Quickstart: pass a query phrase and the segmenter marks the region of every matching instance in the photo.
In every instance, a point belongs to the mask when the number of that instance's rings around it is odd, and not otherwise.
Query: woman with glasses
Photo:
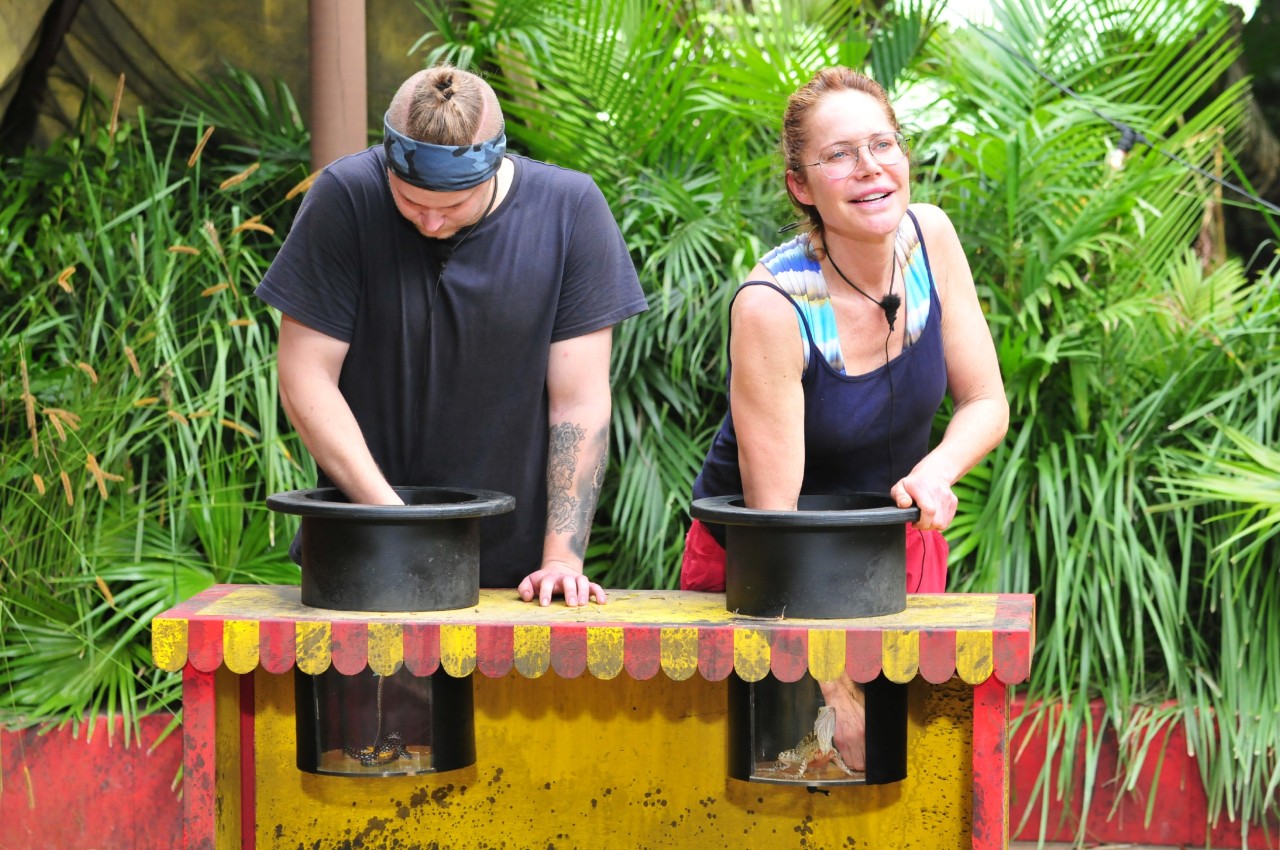
[[[762,257],[735,296],[731,307],[729,411],[693,487],[694,499],[742,493],[748,508],[794,511],[800,494],[871,492],[887,494],[901,507],[918,506],[921,518],[907,529],[907,592],[944,592],[948,546],[940,534],[954,518],[958,502],[950,487],[1000,442],[1007,428],[1008,407],[995,353],[966,258],[950,219],[936,206],[910,203],[909,148],[883,88],[869,78],[844,67],[825,68],[790,97],[783,121],[781,146],[787,194],[802,216],[799,234]],[[695,521],[686,542],[681,584],[686,590],[724,589],[723,529]],[[859,690],[848,682],[823,685],[824,695],[838,713],[836,743],[847,764],[859,770],[865,762]],[[930,447],[933,420],[947,392],[955,409],[942,439]]]

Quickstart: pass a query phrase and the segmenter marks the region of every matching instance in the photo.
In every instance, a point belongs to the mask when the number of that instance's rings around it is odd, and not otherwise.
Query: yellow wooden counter
[[[298,587],[220,585],[166,612],[153,620],[153,655],[160,669],[183,672],[185,756],[183,806],[188,848],[650,848],[685,847],[993,850],[1008,847],[1007,686],[1027,679],[1034,641],[1034,598],[1028,595],[916,595],[899,615],[849,620],[753,619],[726,612],[723,595],[672,591],[612,591],[607,606],[541,608],[521,602],[512,591],[482,590],[478,606],[454,611],[392,614],[330,611],[301,605]],[[815,793],[800,787],[743,782],[726,777],[726,679],[732,672],[748,681],[836,677],[842,670],[861,683],[883,674],[894,682],[910,682],[907,780],[890,785],[842,787]],[[319,674],[331,665],[348,676],[364,670],[474,676],[477,762],[467,769],[410,777],[358,778],[313,775],[296,769],[292,670]]]

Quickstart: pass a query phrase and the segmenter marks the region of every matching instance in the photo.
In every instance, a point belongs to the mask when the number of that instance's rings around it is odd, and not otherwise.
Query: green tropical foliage
[[[1264,446],[1276,427],[1275,370],[1269,364],[1277,308],[1273,278],[1246,282],[1239,262],[1192,248],[1205,242],[1223,200],[1206,173],[1229,177],[1246,93],[1243,83],[1215,91],[1236,53],[1222,6],[1204,2],[1058,4],[1033,0],[1000,4],[994,29],[940,26],[931,10],[899,3],[882,14],[856,3],[754,5],[567,2],[547,4],[476,2],[466,6],[485,39],[458,43],[443,27],[428,60],[465,58],[489,73],[512,107],[511,136],[530,154],[596,174],[616,210],[654,306],[617,333],[616,473],[596,530],[596,566],[609,582],[669,586],[675,578],[691,479],[723,410],[722,388],[725,298],[786,219],[774,146],[785,96],[819,66],[836,61],[867,69],[893,91],[916,139],[917,193],[949,210],[969,251],[997,342],[1015,417],[1009,441],[961,485],[965,508],[954,529],[956,589],[1036,592],[1042,633],[1030,696],[1067,709],[1053,714],[1052,743],[1060,749],[1083,733],[1095,755],[1104,734],[1120,734],[1128,757],[1121,780],[1128,788],[1171,712],[1132,710],[1176,701],[1220,812],[1250,821],[1275,808],[1280,769],[1274,744],[1279,669],[1224,607],[1279,595],[1273,528],[1276,512],[1226,468],[1226,424]],[[1106,165],[1125,125],[1154,143],[1134,149],[1122,171]],[[1278,633],[1272,605],[1248,612],[1259,634]],[[1088,699],[1101,696],[1108,709],[1104,727],[1089,725]],[[1072,786],[1070,762],[1055,788],[1043,787],[1042,803]],[[504,39],[493,27],[503,19],[519,20],[519,38]],[[1267,481],[1261,454],[1235,449],[1259,468],[1255,481]]]
[[[818,67],[837,62],[868,70],[892,91],[912,141],[916,196],[949,212],[967,249],[1000,356],[1013,415],[1009,439],[957,486],[962,509],[952,530],[952,589],[1036,593],[1039,633],[1029,698],[1058,752],[1084,734],[1094,757],[1104,734],[1118,735],[1126,757],[1118,783],[1134,789],[1142,762],[1172,721],[1185,724],[1216,813],[1254,823],[1280,807],[1280,649],[1280,484],[1280,368],[1273,361],[1280,331],[1280,273],[1246,278],[1240,259],[1222,257],[1217,225],[1223,204],[1241,202],[1205,175],[1233,178],[1247,83],[1216,87],[1238,50],[1217,0],[1001,1],[992,29],[943,23],[937,3],[783,0],[766,3],[645,0],[476,0],[467,4],[422,2],[425,35],[415,44],[426,64],[442,59],[484,70],[504,98],[513,150],[593,174],[616,212],[652,306],[616,329],[614,459],[589,553],[589,570],[609,587],[675,585],[692,481],[722,415],[726,298],[791,217],[781,189],[776,132],[786,97]],[[151,672],[145,630],[152,615],[214,582],[294,582],[280,522],[262,506],[266,493],[312,484],[312,469],[279,411],[272,358],[273,317],[249,296],[295,211],[307,140],[289,94],[233,72],[192,92],[184,115],[106,127],[107,103],[86,114],[83,129],[51,150],[4,163],[0,217],[0,392],[0,620],[0,723],[23,724],[172,705],[174,680]],[[1125,125],[1143,134],[1119,171],[1107,160]],[[1039,819],[1072,782],[1069,760],[1057,788],[1042,784]],[[1104,699],[1105,724],[1093,725],[1087,703]],[[191,154],[210,125],[218,126],[202,156]],[[1092,789],[1096,758],[1079,767]]]
[[[1274,441],[1280,418],[1272,357],[1277,331],[1276,277],[1247,282],[1239,260],[1221,261],[1208,249],[1222,201],[1206,174],[1225,176],[1244,112],[1242,85],[1212,91],[1237,53],[1223,8],[1213,4],[1147,2],[1116,7],[1011,3],[997,13],[999,36],[961,31],[931,61],[950,80],[999,79],[998,87],[948,86],[937,109],[946,118],[929,138],[936,152],[928,190],[952,214],[986,296],[1013,411],[1011,437],[961,489],[969,509],[955,527],[957,588],[1034,590],[1039,598],[1040,637],[1030,694],[1067,708],[1050,728],[1054,747],[1066,749],[1083,734],[1094,752],[1106,733],[1120,737],[1127,757],[1120,783],[1133,789],[1144,756],[1174,718],[1184,723],[1218,812],[1256,822],[1276,809],[1280,764],[1274,744],[1280,681],[1274,653],[1255,636],[1279,633],[1275,495],[1247,486],[1244,471],[1275,460],[1248,448]],[[1111,170],[1103,156],[1120,135],[1117,124],[1137,128],[1153,145],[1135,147],[1122,171]],[[1099,695],[1106,705],[1106,723],[1092,726],[1085,701]],[[1076,98],[1029,70],[1028,63],[1070,86]],[[1068,759],[1055,790],[1060,795],[1073,780]],[[1085,765],[1087,797],[1093,786],[1093,765]],[[1171,702],[1175,709],[1132,711]]]
[[[307,135],[296,120],[276,123],[282,147],[255,150],[241,139],[256,139],[269,114],[243,128],[210,126],[211,111],[154,125],[143,116],[127,124],[99,120],[106,107],[86,110],[80,133],[3,166],[5,262],[0,267],[0,391],[5,399],[0,470],[0,723],[22,725],[104,714],[127,718],[177,702],[176,682],[151,664],[148,629],[152,617],[207,586],[227,582],[297,582],[297,569],[280,557],[283,526],[263,505],[267,493],[311,483],[313,470],[280,414],[272,358],[276,321],[250,294],[280,243],[285,194],[302,177]],[[232,75],[221,90],[250,110],[266,101],[256,83]]]

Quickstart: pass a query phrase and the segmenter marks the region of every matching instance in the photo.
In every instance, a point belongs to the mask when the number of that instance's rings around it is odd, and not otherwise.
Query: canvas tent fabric
[[[214,7],[204,0],[73,2],[66,0],[8,0],[0,6],[0,110],[9,124],[13,111],[27,106],[16,101],[22,79],[37,58],[42,36],[53,38],[57,48],[47,72],[45,92],[26,144],[40,147],[74,127],[86,90],[94,89],[108,102],[114,95],[119,75],[125,74],[122,115],[130,115],[141,105],[151,111],[178,100],[186,80],[206,80],[230,66],[250,74],[266,86],[277,77],[288,85],[308,126],[310,95],[308,4],[292,0],[220,0]],[[408,54],[413,44],[428,28],[428,22],[414,4],[396,0],[365,0],[370,127],[402,80],[424,65],[424,53]],[[63,34],[48,32],[59,12],[71,19]]]

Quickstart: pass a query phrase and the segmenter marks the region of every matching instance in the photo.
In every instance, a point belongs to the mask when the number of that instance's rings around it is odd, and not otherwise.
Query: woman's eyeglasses
[[[822,158],[816,162],[797,166],[803,168],[817,166],[825,176],[831,179],[844,179],[852,174],[859,161],[861,148],[866,148],[874,160],[881,165],[890,166],[899,163],[907,154],[907,140],[900,132],[890,134],[880,134],[870,137],[862,143],[853,145],[845,144],[835,146],[823,154]]]

